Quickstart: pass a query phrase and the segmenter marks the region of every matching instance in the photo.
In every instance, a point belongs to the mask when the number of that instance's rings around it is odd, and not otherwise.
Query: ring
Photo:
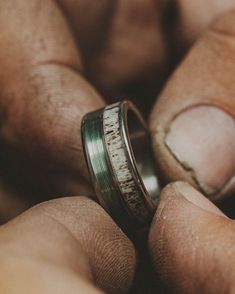
[[[102,109],[86,114],[82,122],[82,134],[83,146],[87,164],[98,200],[104,208],[124,231],[138,229],[145,226],[150,222],[157,204],[160,188],[156,172],[149,133],[142,117],[134,105],[129,101],[123,101],[108,106]]]

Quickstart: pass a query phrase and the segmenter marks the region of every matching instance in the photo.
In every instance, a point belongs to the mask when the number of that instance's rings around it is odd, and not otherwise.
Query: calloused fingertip
[[[212,213],[220,215],[225,217],[225,216],[222,211],[207,198],[197,190],[189,184],[185,182],[177,182],[174,184],[174,188],[176,192],[177,190],[179,194],[187,199],[188,201],[202,209]]]
[[[159,236],[159,228],[164,228],[166,223],[170,217],[175,220],[176,224],[178,220],[183,217],[179,214],[186,214],[187,207],[189,206],[188,210],[197,211],[198,209],[203,210],[207,212],[227,218],[222,211],[203,195],[188,183],[182,181],[178,181],[169,184],[162,190],[158,207],[154,217],[150,228],[149,237],[149,244],[153,244]]]

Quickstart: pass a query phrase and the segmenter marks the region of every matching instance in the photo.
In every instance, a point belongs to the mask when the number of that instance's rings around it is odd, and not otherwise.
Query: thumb
[[[149,246],[155,270],[163,284],[169,292],[176,293],[217,293],[234,292],[235,270],[234,266],[235,256],[235,229],[234,222],[225,216],[221,211],[202,195],[189,185],[182,182],[177,182],[167,186],[162,192],[159,206],[150,231],[149,240]]]
[[[193,47],[170,79],[155,106],[152,112],[151,121],[151,126],[154,148],[157,160],[165,179],[169,182],[181,180],[187,181],[199,189],[209,198],[215,201],[234,194],[235,188],[235,119],[235,88],[234,84],[235,62],[234,54],[235,48],[235,10],[220,17]]]

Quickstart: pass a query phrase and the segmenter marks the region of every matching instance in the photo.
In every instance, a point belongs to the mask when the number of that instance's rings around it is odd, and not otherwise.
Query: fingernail
[[[179,192],[181,196],[185,197],[188,201],[201,208],[207,211],[220,215],[225,216],[222,211],[218,208],[209,200],[203,195],[194,188],[188,184],[183,182],[177,182],[173,184],[175,189]]]
[[[214,106],[197,106],[180,113],[172,122],[165,139],[165,144],[173,155],[188,172],[190,172],[192,177],[204,193],[209,196],[219,193],[229,182],[235,175],[235,120],[226,112]]]

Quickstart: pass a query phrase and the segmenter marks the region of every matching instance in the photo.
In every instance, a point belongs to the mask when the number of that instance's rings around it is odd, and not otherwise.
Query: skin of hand
[[[229,0],[192,1],[180,0],[172,2],[166,1],[139,0],[134,3],[124,0],[115,1],[67,0],[50,1],[36,0],[29,1],[9,0],[0,3],[0,127],[1,167],[0,176],[1,222],[6,221],[37,202],[56,196],[79,195],[93,196],[84,159],[80,135],[80,123],[84,114],[113,101],[110,97],[132,98],[147,113],[151,107],[150,124],[156,160],[164,182],[183,180],[191,184],[213,201],[223,201],[229,196],[234,194],[235,186],[235,112],[234,63],[235,1]],[[115,225],[111,219],[96,203],[82,197],[73,197],[50,201],[33,208],[1,227],[0,233],[2,261],[0,290],[4,293],[78,293],[99,293],[98,287],[109,293],[127,292],[133,280],[137,260],[134,246]],[[168,186],[162,191],[160,203],[150,229],[148,243],[150,255],[154,267],[153,280],[160,280],[166,291],[176,293],[221,293],[234,291],[234,271],[233,267],[234,249],[234,223],[202,195],[187,184],[179,182]],[[168,80],[152,110],[153,99],[158,93],[163,81],[183,55],[183,60]]]

